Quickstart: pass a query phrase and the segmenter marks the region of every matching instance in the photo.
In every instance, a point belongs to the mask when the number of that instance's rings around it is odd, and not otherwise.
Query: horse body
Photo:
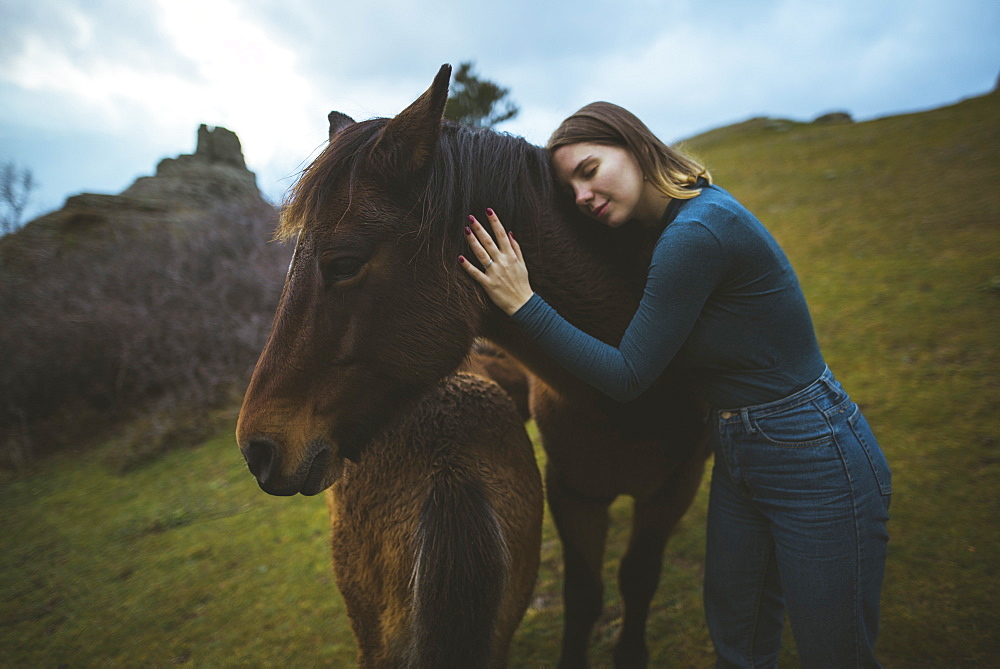
[[[527,421],[532,417],[529,404],[530,382],[529,372],[519,363],[500,349],[483,340],[476,340],[469,356],[459,370],[482,376],[495,382],[510,396],[523,420]]]
[[[545,474],[547,498],[562,545],[565,570],[563,587],[564,623],[560,667],[586,667],[589,641],[603,606],[602,570],[610,504],[621,494],[634,499],[631,536],[619,569],[619,585],[622,598],[622,624],[613,655],[617,667],[645,667],[648,661],[645,630],[649,607],[658,583],[665,546],[670,534],[691,503],[701,481],[709,449],[703,437],[702,409],[685,383],[669,372],[639,399],[624,405],[615,403],[557,369],[528,342],[501,333],[493,336],[536,374],[531,383],[531,408],[547,457]],[[617,330],[600,338],[617,343],[630,318],[617,313],[600,325]],[[565,317],[588,331],[571,305],[556,306]],[[635,304],[633,295],[608,304]],[[546,296],[546,285],[532,280],[539,293]],[[590,332],[601,331],[596,320]]]
[[[517,411],[497,385],[469,375],[461,374],[444,379],[398,421],[371,440],[358,463],[347,462],[339,479],[327,492],[336,580],[346,602],[358,646],[360,667],[504,667],[511,638],[528,604],[537,572],[543,499],[532,447]]]
[[[601,572],[610,503],[621,494],[635,498],[631,539],[618,574],[625,611],[614,655],[617,666],[642,666],[646,663],[645,620],[659,576],[665,542],[696,493],[707,457],[699,408],[689,387],[669,371],[637,401],[617,405],[563,370],[495,308],[458,266],[455,258],[465,251],[465,216],[492,206],[515,233],[528,264],[533,287],[572,323],[606,342],[618,343],[638,304],[653,238],[641,230],[633,237],[601,229],[560,204],[552,190],[545,151],[516,138],[441,123],[451,68],[443,67],[429,90],[395,118],[356,123],[331,113],[331,143],[301,177],[284,218],[287,233],[299,236],[273,330],[248,388],[237,432],[239,443],[262,488],[275,494],[315,493],[338,480],[344,461],[358,458],[370,434],[427,387],[459,367],[477,336],[492,340],[532,372],[530,404],[547,454],[546,493],[563,546],[565,570],[562,666],[585,666],[590,634],[602,608]]]

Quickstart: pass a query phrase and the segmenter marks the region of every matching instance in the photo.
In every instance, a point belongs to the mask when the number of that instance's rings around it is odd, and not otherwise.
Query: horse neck
[[[552,201],[532,216],[526,216],[524,221],[511,220],[508,225],[514,232],[524,256],[533,290],[573,325],[607,343],[617,345],[636,310],[641,297],[653,239],[645,233],[634,234],[597,228],[580,215]],[[551,384],[567,389],[581,384],[549,359],[526,334],[498,310],[493,309],[487,321],[485,334],[507,349]]]
[[[562,315],[584,331],[603,340],[617,343],[635,310],[639,296],[635,291],[634,274],[626,265],[627,259],[615,253],[616,249],[599,247],[599,241],[607,238],[601,235],[592,236],[581,233],[580,226],[589,225],[577,216],[557,215],[541,222],[532,230],[526,243],[521,243],[533,289]]]

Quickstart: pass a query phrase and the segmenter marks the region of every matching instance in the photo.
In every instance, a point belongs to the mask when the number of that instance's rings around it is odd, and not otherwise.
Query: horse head
[[[368,439],[425,389],[459,366],[467,353],[486,308],[483,297],[456,265],[457,248],[438,247],[422,230],[433,207],[427,189],[429,166],[440,135],[451,67],[443,66],[429,89],[395,118],[357,122],[338,112],[330,113],[330,143],[302,174],[284,210],[279,234],[298,238],[272,328],[252,376],[237,423],[237,442],[261,488],[272,495],[316,494],[333,484],[341,473],[344,458],[358,460]],[[461,231],[461,219],[453,223]]]

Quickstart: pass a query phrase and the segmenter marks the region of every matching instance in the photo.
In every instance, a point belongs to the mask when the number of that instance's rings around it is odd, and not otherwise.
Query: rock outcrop
[[[120,195],[124,197],[142,200],[166,200],[186,206],[201,205],[222,199],[241,198],[259,195],[255,174],[247,169],[239,140],[236,134],[223,127],[210,128],[203,124],[198,128],[196,149],[194,154],[163,159],[158,165],[155,176],[140,178]]]
[[[31,221],[16,233],[0,238],[0,246],[33,246],[58,244],[60,236],[68,232],[82,232],[82,226],[118,223],[126,227],[141,227],[145,224],[198,224],[199,217],[205,212],[222,207],[261,209],[274,209],[262,196],[257,186],[255,174],[246,167],[239,139],[235,133],[223,127],[210,128],[202,123],[197,132],[196,152],[160,160],[154,176],[140,177],[119,195],[84,193],[68,197],[62,208]]]

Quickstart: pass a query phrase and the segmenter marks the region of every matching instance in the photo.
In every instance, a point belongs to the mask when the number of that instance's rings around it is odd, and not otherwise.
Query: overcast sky
[[[591,100],[611,100],[632,110],[669,143],[708,129],[762,115],[808,121],[828,111],[847,111],[860,120],[937,107],[992,90],[1000,73],[1000,1],[989,0],[525,0],[0,0],[0,160],[31,168],[40,187],[33,196],[30,216],[61,207],[66,197],[80,192],[119,193],[138,177],[153,174],[159,159],[193,152],[198,124],[225,126],[239,134],[247,161],[267,197],[278,202],[298,171],[325,141],[327,112],[337,109],[359,119],[394,115],[427,88],[441,64],[474,61],[477,74],[509,88],[521,115],[498,128],[542,144],[560,120]]]

